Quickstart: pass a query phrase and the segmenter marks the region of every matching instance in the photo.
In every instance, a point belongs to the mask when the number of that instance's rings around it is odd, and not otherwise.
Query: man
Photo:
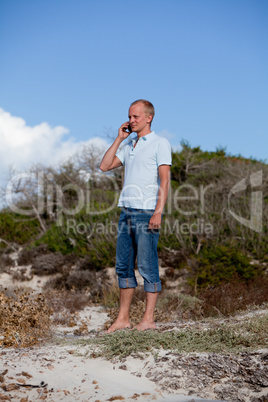
[[[117,138],[104,155],[100,167],[103,172],[125,165],[125,176],[123,188],[117,205],[122,208],[118,226],[118,231],[116,257],[116,269],[120,290],[120,307],[118,316],[107,332],[112,332],[119,329],[130,328],[129,314],[133,295],[137,283],[134,270],[136,257],[138,269],[144,280],[144,289],[146,293],[146,309],[142,321],[134,327],[138,330],[155,329],[154,312],[158,295],[161,289],[161,282],[159,276],[157,246],[163,210],[167,198],[170,178],[171,149],[167,139],[157,136],[151,129],[151,124],[155,113],[153,105],[148,101],[141,99],[131,103],[129,110],[129,121],[123,123],[119,129]],[[127,143],[122,149],[118,151],[120,145],[132,132],[137,132],[137,137]]]

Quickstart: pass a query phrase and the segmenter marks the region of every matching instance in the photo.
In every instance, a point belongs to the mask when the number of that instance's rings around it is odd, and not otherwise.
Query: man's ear
[[[148,123],[151,123],[152,122],[153,116],[150,114],[149,113],[147,120]]]

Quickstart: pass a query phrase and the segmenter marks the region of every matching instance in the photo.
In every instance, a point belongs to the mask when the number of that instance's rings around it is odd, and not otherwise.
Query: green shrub
[[[116,209],[108,213],[96,215],[89,215],[84,211],[68,219],[64,219],[60,227],[55,222],[39,240],[35,242],[35,245],[46,244],[49,251],[62,253],[63,255],[74,254],[81,256],[87,256],[96,269],[100,269],[109,266],[114,265],[115,261],[116,239],[116,234],[118,218],[118,210]]]
[[[215,245],[212,244],[202,249],[200,255],[194,257],[191,266],[191,272],[190,285],[196,285],[199,287],[205,287],[209,285],[216,286],[222,283],[231,281],[236,278],[240,280],[247,281],[255,277],[260,274],[260,270],[250,263],[250,259],[232,246]]]
[[[0,237],[9,243],[16,243],[22,245],[27,243],[36,237],[40,232],[40,227],[39,222],[35,219],[26,216],[22,216],[6,210],[2,210],[0,213]]]

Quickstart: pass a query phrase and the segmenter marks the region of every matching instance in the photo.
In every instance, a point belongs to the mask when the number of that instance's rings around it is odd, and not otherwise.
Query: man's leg
[[[159,230],[152,230],[148,228],[149,221],[153,213],[152,211],[144,211],[136,216],[136,220],[135,233],[137,245],[137,263],[139,271],[144,280],[144,289],[146,293],[146,309],[141,322],[133,328],[140,330],[155,329],[156,325],[154,321],[154,312],[159,292],[161,291],[161,283],[159,273],[157,246],[159,237]]]
[[[120,289],[120,307],[118,316],[116,320],[106,332],[109,333],[119,329],[127,328],[131,327],[129,319],[129,315],[131,303],[137,282],[135,276],[134,267],[136,255],[136,251],[133,243],[133,239],[130,225],[129,216],[123,211],[121,211],[118,227],[117,245],[116,254],[116,272],[118,276],[118,281]]]
[[[136,288],[128,288],[122,289],[121,287],[120,292],[120,307],[118,316],[116,320],[106,332],[109,333],[120,329],[127,328],[131,328],[131,325],[129,319],[129,315],[131,303],[135,289]]]
[[[154,293],[148,292],[146,292],[146,308],[142,321],[133,328],[138,330],[141,331],[149,329],[155,329],[156,325],[154,321],[154,312],[159,292]]]

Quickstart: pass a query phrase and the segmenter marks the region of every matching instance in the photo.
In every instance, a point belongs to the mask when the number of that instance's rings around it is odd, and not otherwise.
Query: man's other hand
[[[161,222],[162,218],[161,213],[154,213],[151,218],[149,222],[149,224],[148,228],[152,230],[153,229],[159,229],[161,225]]]

